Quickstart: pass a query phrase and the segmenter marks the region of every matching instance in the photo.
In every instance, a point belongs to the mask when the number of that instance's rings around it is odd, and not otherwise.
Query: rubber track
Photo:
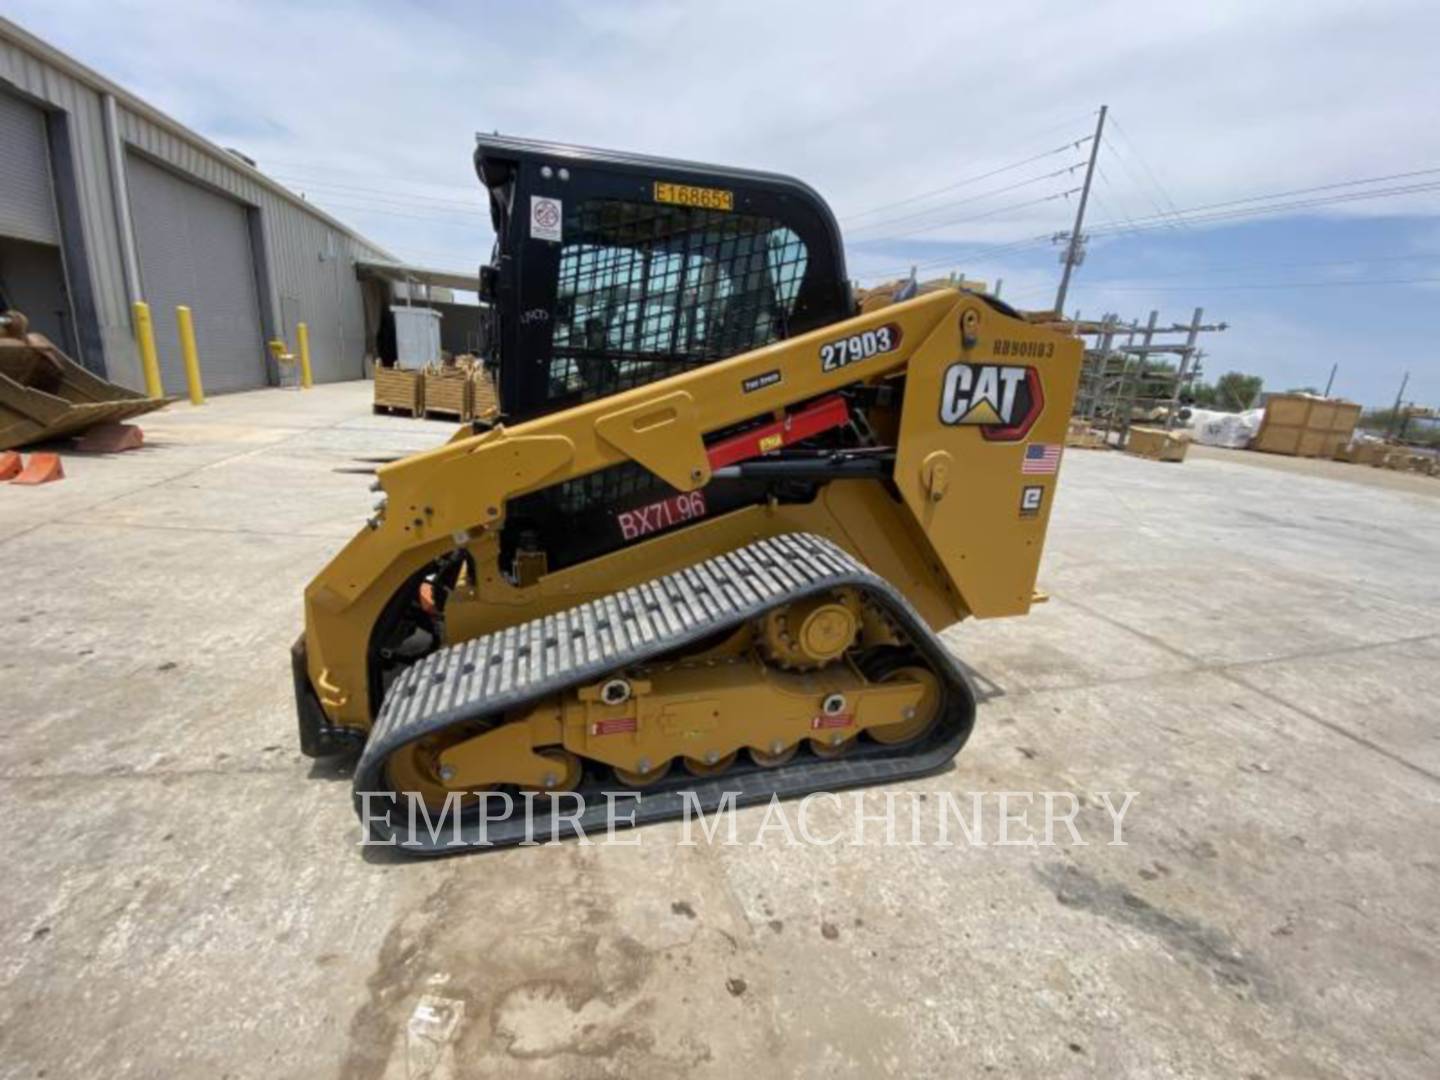
[[[639,825],[682,815],[682,792],[691,792],[708,814],[732,791],[738,805],[924,775],[942,768],[963,747],[973,725],[976,700],[960,665],[899,592],[827,539],[800,533],[765,539],[623,591],[428,654],[391,685],[355,771],[353,790],[357,814],[365,819],[363,793],[368,793],[372,837],[413,854],[437,854],[552,837],[548,798],[534,798],[528,828],[521,798],[509,818],[479,822],[477,813],[462,822],[459,845],[449,824],[434,838],[422,822],[411,836],[407,803],[389,791],[384,765],[404,745],[457,724],[520,707],[573,686],[652,661],[759,616],[768,607],[841,586],[854,586],[889,614],[946,684],[945,714],[923,741],[899,749],[863,740],[841,758],[824,761],[804,749],[788,764],[773,769],[740,763],[719,777],[701,779],[678,773],[641,790],[641,798],[617,800],[618,810]],[[587,810],[577,821],[588,836],[605,831],[607,811],[603,791],[630,791],[614,779],[581,784]],[[555,835],[573,835],[574,799],[562,799]]]

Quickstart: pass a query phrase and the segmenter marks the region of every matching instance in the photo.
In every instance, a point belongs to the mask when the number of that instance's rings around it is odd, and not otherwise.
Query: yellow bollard
[[[132,306],[135,337],[140,356],[147,396],[154,398],[164,397],[164,393],[156,350],[149,306],[144,301],[135,301]]]
[[[202,405],[205,401],[190,307],[180,304],[176,309],[180,343],[189,391],[189,395],[192,405]]]
[[[301,386],[305,389],[312,388],[313,384],[308,337],[308,325],[301,321],[296,327],[301,369]]]

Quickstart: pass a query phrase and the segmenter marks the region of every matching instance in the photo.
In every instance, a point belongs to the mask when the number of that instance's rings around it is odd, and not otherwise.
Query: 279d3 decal
[[[942,387],[939,412],[941,422],[948,426],[972,425],[981,427],[983,438],[993,441],[1018,441],[1026,436],[1043,409],[1044,398],[1040,375],[1034,367],[1016,365],[978,364],[956,362],[946,370]]]

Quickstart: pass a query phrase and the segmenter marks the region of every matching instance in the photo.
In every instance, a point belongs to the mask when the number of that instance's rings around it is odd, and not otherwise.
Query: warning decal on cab
[[[562,240],[563,209],[561,200],[552,198],[531,195],[530,238],[558,242]]]

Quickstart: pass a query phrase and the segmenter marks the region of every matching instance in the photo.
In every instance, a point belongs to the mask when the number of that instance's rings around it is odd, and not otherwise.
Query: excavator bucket
[[[6,312],[0,319],[0,450],[71,436],[101,424],[113,424],[164,407],[172,399],[152,398],[102,380],[71,360],[42,335],[27,332],[27,321],[19,312]]]

